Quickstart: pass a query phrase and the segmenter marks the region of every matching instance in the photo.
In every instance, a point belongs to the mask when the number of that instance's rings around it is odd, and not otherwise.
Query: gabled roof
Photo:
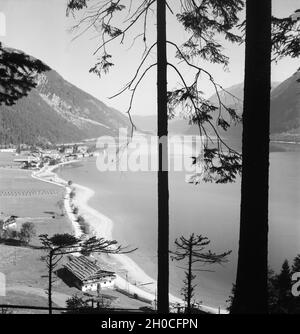
[[[95,279],[100,279],[101,277],[110,276],[114,276],[114,272],[105,271],[101,270],[101,268],[95,263],[90,260],[86,257],[82,255],[82,256],[77,257],[73,256],[70,256],[70,260],[64,267],[70,271],[71,273],[81,281]]]

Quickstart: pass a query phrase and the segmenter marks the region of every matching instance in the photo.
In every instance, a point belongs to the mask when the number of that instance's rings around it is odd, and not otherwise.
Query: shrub
[[[20,232],[20,240],[27,244],[31,241],[32,237],[36,235],[36,232],[34,224],[31,222],[27,222],[23,224],[22,224]]]
[[[78,216],[77,221],[80,226],[81,230],[84,234],[88,234],[90,233],[90,229],[88,224],[82,216]]]
[[[70,192],[70,195],[69,195],[72,200],[75,196],[76,194],[76,193],[74,189]]]

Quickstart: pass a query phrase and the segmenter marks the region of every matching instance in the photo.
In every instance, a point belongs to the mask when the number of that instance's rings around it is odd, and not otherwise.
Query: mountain
[[[300,142],[300,71],[298,71],[282,83],[272,82],[271,101],[271,119],[270,123],[271,135],[271,140],[290,142]],[[223,102],[229,107],[235,108],[240,113],[242,113],[244,88],[244,84],[242,83],[230,87],[225,90],[229,93],[220,92],[220,96]],[[170,134],[176,134],[199,135],[199,131],[197,125],[189,125],[187,121],[182,119],[176,119],[169,122],[169,126]],[[241,147],[242,129],[242,124],[236,126],[232,125],[227,131],[219,130],[219,134],[236,147]],[[139,126],[148,125],[148,132],[151,128],[152,133],[156,131],[156,116],[148,116],[143,122],[142,117],[137,118]],[[215,93],[209,100],[216,105],[218,105],[218,98]]]
[[[56,71],[52,70],[36,75],[36,88],[32,89],[28,95],[18,100],[14,105],[10,106],[0,105],[0,144],[12,144],[25,143],[29,144],[44,143],[62,143],[80,141],[85,139],[98,137],[102,135],[117,135],[120,127],[130,127],[129,122],[127,118],[118,111],[109,107],[99,100],[63,79]],[[9,49],[13,52],[21,52],[16,50]]]
[[[282,83],[272,82],[271,101],[271,114],[270,124],[271,140],[289,141],[300,141],[300,71],[298,71]],[[231,105],[241,111],[242,110],[243,90],[243,83],[229,88],[226,90],[240,99],[241,100],[234,103],[234,99],[227,94],[225,101],[229,106]],[[240,139],[242,134],[242,127],[240,126],[232,127],[226,133],[222,132],[222,135],[230,139],[234,138],[236,139]],[[210,101],[216,104],[218,100],[216,94],[210,98]],[[222,93],[220,97],[224,98],[224,93]]]
[[[300,71],[297,71],[294,75],[289,78],[280,85],[274,89],[272,93],[271,108],[272,112],[271,131],[273,133],[278,133],[295,132],[298,128],[298,132],[300,135]]]
[[[244,92],[244,84],[240,83],[230,87],[225,90],[229,93],[220,92],[220,96],[222,100],[226,105],[237,109],[240,113],[242,109],[243,96]],[[199,128],[195,125],[190,125],[187,120],[183,119],[176,118],[176,119],[169,120],[169,133],[172,135],[178,134],[199,135]],[[140,129],[148,132],[155,133],[156,131],[156,124],[157,122],[156,115],[142,116],[134,115],[133,118],[136,126]],[[233,126],[226,131],[220,130],[222,136],[236,139],[241,137],[242,130],[240,126]],[[216,93],[209,98],[210,102],[218,106],[218,98]],[[277,82],[272,82],[272,89],[276,88],[280,84]]]
[[[240,83],[225,89],[226,92],[223,91],[219,93],[220,96],[225,105],[233,105],[238,104],[242,105],[242,103],[244,96],[244,83]],[[209,98],[210,102],[215,103],[213,104],[218,105],[218,98],[216,93]],[[280,85],[280,82],[272,82],[271,85],[272,89],[271,93],[272,92]],[[225,93],[228,92],[229,94]]]
[[[228,107],[235,109],[237,113],[241,115],[243,109],[244,87],[244,83],[240,83],[227,88],[223,91],[219,92],[219,96],[224,104]],[[218,130],[220,136],[226,139],[230,146],[237,148],[241,148],[242,142],[242,124],[238,124],[236,125],[232,124],[226,131],[220,128]],[[199,133],[198,127],[192,124],[186,133],[192,135],[198,135]],[[217,106],[219,105],[219,100],[217,94],[213,94],[209,99],[210,102]],[[278,82],[272,82],[271,85],[272,88],[271,93],[271,99],[272,97],[272,92],[281,84]],[[226,117],[227,113],[224,110],[224,117],[230,124],[230,119]],[[274,120],[273,114],[271,109],[271,122],[275,121]],[[214,135],[213,133],[210,134]]]

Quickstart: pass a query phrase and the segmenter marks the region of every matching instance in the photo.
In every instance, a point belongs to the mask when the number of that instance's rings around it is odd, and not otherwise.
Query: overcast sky
[[[66,0],[0,0],[0,11],[6,16],[6,36],[0,36],[1,41],[8,46],[20,49],[42,60],[62,75],[67,80],[101,100],[105,103],[116,108],[121,111],[126,111],[130,95],[126,94],[113,100],[107,98],[115,93],[131,78],[140,59],[143,46],[139,39],[134,47],[130,48],[133,35],[129,35],[122,46],[117,43],[110,48],[116,64],[112,71],[101,79],[88,72],[96,61],[96,56],[91,55],[99,43],[99,38],[97,34],[90,32],[72,41],[76,35],[70,32],[70,28],[75,24],[76,20],[72,16],[67,18],[65,14],[66,8]],[[228,87],[243,81],[244,45],[234,45],[225,43],[225,52],[230,58],[229,70],[225,72],[221,66],[211,65],[201,61],[201,65],[212,73],[216,81],[224,87]],[[133,113],[141,115],[154,114],[156,109],[155,94],[156,85],[155,76],[155,69],[146,77],[138,92],[133,107]],[[272,76],[272,81],[283,81],[293,74],[299,66],[299,60],[284,59],[277,65],[273,65]],[[287,16],[299,8],[299,0],[273,0],[273,13],[280,17]],[[186,35],[174,17],[169,12],[168,19],[168,39],[179,43],[185,40]],[[149,20],[148,39],[150,45],[155,36],[155,17]],[[208,96],[213,93],[213,89],[207,81],[203,80],[199,88]],[[179,81],[173,72],[169,72],[169,88],[174,88]],[[156,59],[153,51],[150,58],[149,64]],[[186,71],[188,80],[192,78],[192,71]],[[171,60],[173,61],[173,49],[168,49]],[[0,35],[3,30],[0,22]]]

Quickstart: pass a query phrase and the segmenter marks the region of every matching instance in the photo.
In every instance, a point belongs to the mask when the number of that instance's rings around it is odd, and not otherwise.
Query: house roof
[[[65,266],[65,268],[69,270],[72,274],[80,280],[82,281],[87,280],[99,279],[103,277],[110,276],[114,276],[114,272],[107,271],[101,270],[101,268],[95,263],[86,257],[82,255],[83,256],[76,257],[74,256],[70,256],[70,260]]]

